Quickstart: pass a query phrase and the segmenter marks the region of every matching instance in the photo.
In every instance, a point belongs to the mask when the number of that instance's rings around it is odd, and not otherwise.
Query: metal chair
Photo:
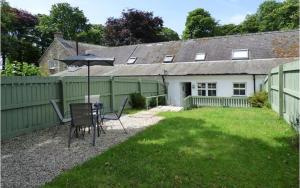
[[[71,122],[71,118],[64,118],[56,102],[54,101],[56,100],[50,100],[50,102],[52,105],[60,121],[60,123],[57,127],[57,129],[56,129],[54,134],[53,137],[55,137],[56,133],[57,135],[58,130],[60,127],[61,126],[67,124],[69,124]]]
[[[92,126],[94,130],[93,134],[93,138],[92,142],[93,146],[95,146],[96,130],[96,126],[93,114],[92,105],[91,103],[72,103],[74,104],[70,104],[71,118],[71,125],[69,130],[69,134],[68,147],[70,147],[71,139],[73,131],[73,130],[78,129],[84,129]]]
[[[112,113],[106,114],[102,116],[101,117],[101,121],[103,125],[103,120],[118,120],[123,128],[123,129],[126,134],[128,133],[120,119],[120,117],[121,117],[125,107],[128,101],[128,97],[126,97],[122,100],[124,101],[122,102],[120,107],[117,113]]]

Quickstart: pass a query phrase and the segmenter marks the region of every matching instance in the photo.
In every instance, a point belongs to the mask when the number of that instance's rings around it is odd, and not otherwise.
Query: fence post
[[[140,78],[138,82],[139,90],[140,94],[142,95],[142,80]]]
[[[114,112],[115,101],[114,98],[115,98],[114,91],[114,78],[115,77],[111,76],[110,81],[110,90],[111,88],[110,93],[110,97],[111,95],[110,99],[111,111]]]
[[[66,84],[64,78],[62,78],[60,79],[61,89],[61,94],[62,110],[63,116],[66,117],[67,113],[66,115],[67,107],[67,103],[66,88]]]
[[[278,77],[279,81],[279,92],[278,90],[279,94],[279,113],[280,117],[283,117],[283,101],[284,103],[283,98],[283,65],[279,65]]]
[[[272,89],[271,88],[272,82],[271,84],[272,78],[272,76],[271,71],[268,75],[268,98],[270,105],[272,103],[271,99],[271,95]]]

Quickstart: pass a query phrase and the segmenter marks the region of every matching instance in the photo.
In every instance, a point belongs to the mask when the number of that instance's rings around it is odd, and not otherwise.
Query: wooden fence
[[[193,107],[212,106],[233,107],[251,107],[251,105],[248,101],[247,97],[214,97],[196,96],[189,96],[184,99],[184,107],[187,109]]]
[[[84,96],[87,95],[87,81],[86,77],[67,77],[63,78],[55,77],[2,77],[1,82],[1,138],[9,138],[24,133],[39,129],[53,126],[58,123],[58,119],[52,107],[48,101],[52,99],[56,100],[65,116],[69,116],[69,103],[84,102]],[[120,105],[121,101],[125,96],[129,96],[131,93],[138,92],[145,96],[150,96],[163,94],[165,93],[163,84],[156,80],[145,80],[116,77],[91,77],[91,94],[100,94],[100,99],[104,104],[105,111],[112,111],[117,110]]]
[[[289,123],[299,130],[299,118],[300,114],[299,107],[300,103],[299,80],[299,61],[295,61],[295,62],[284,64],[272,69],[268,76],[266,77],[264,85],[265,90],[268,91],[269,101],[273,110],[275,111]]]

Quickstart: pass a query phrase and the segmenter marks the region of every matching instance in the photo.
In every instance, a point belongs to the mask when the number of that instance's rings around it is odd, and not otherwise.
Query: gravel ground
[[[124,115],[121,119],[129,133],[125,134],[122,128],[117,121],[111,121],[105,123],[106,134],[102,134],[96,138],[96,145],[94,148],[91,144],[92,138],[91,134],[86,133],[84,138],[78,138],[72,139],[71,146],[70,148],[67,147],[68,131],[68,126],[61,126],[57,134],[53,139],[54,128],[45,129],[4,141],[1,144],[1,187],[37,187],[52,180],[56,176],[63,171],[82,163],[90,158],[100,154],[114,145],[124,141],[130,137],[163,119],[155,114],[164,111],[178,111],[182,109],[178,107],[165,106],[154,108],[147,111],[142,111],[132,115]]]

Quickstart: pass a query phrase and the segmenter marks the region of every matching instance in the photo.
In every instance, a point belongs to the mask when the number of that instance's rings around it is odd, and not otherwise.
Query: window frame
[[[233,95],[231,96],[242,97],[247,96],[247,82],[233,82],[232,85],[232,93]],[[238,95],[234,94],[234,90],[239,90],[239,94],[241,90],[244,90],[245,92],[245,94],[243,95],[238,94],[240,95]],[[245,84],[245,88],[241,88],[241,87],[236,88],[235,89],[234,84]]]
[[[249,59],[249,54],[250,56],[249,49],[233,49],[232,52],[232,60],[240,60]],[[246,51],[247,53],[247,57],[234,57],[234,53],[237,52],[241,52],[242,51]]]
[[[195,58],[194,60],[197,61],[205,61],[206,57],[206,53],[204,52],[198,52],[200,53],[196,53]],[[202,59],[197,59],[198,54],[199,55],[201,56],[202,55],[205,57]]]
[[[59,62],[55,60],[48,60],[48,69],[51,70],[55,70],[59,68]]]
[[[217,82],[197,82],[197,90],[198,96],[212,97],[216,97],[217,95]],[[209,88],[208,85],[211,84],[215,84],[215,88]],[[215,91],[215,95],[209,95],[209,91]],[[205,95],[199,95],[199,91],[204,91]],[[203,88],[199,88],[199,84],[205,84]]]

